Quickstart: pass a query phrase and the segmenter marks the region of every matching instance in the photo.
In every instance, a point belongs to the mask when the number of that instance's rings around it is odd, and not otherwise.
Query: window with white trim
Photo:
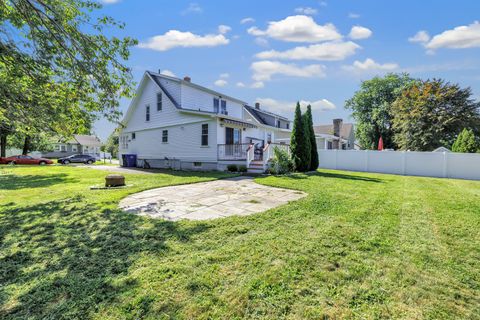
[[[208,124],[202,124],[201,141],[201,145],[204,146],[208,146]]]
[[[146,105],[145,113],[146,121],[150,121],[150,105]]]
[[[162,133],[162,143],[168,143],[168,130],[163,130]]]
[[[219,108],[220,100],[217,98],[213,98],[213,105],[214,113],[218,113],[219,112]]]
[[[157,93],[157,111],[162,111],[163,106],[162,103],[162,93]]]
[[[77,152],[78,151],[77,146],[78,145],[72,145],[72,152]]]

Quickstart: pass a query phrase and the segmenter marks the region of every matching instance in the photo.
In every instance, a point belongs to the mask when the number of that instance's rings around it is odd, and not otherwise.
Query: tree
[[[356,137],[363,149],[377,149],[379,138],[382,136],[385,148],[397,148],[396,144],[393,139],[392,121],[393,117],[391,111],[392,104],[401,93],[403,89],[415,81],[409,75],[405,74],[388,74],[383,77],[374,77],[373,79],[361,82],[361,89],[354,93],[353,97],[345,102],[345,108],[351,110],[356,123]]]
[[[303,121],[299,101],[297,103],[295,111],[294,120],[291,137],[291,146],[292,158],[295,166],[295,170],[302,172],[308,171],[310,163],[306,163],[305,158],[306,151],[305,144],[305,133],[303,125]]]
[[[480,144],[473,131],[474,130],[464,128],[460,134],[458,136],[456,140],[452,146],[452,151],[454,152],[471,153],[477,153],[480,147]]]
[[[302,116],[302,120],[304,139],[303,137],[304,149],[304,153],[303,160],[305,164],[306,168],[305,172],[311,170],[312,147],[311,144],[311,132],[313,132],[313,128],[310,124],[310,120],[308,110]]]
[[[120,114],[118,107],[120,97],[131,97],[133,84],[130,70],[122,63],[129,58],[129,47],[136,44],[136,40],[127,37],[123,39],[105,36],[105,28],[111,26],[122,28],[125,26],[109,17],[91,17],[91,12],[102,7],[99,3],[88,0],[6,0],[0,2],[0,79],[1,83],[0,98],[0,142],[4,141],[7,135],[19,132],[24,133],[37,130],[40,123],[52,123],[51,127],[57,134],[70,135],[72,130],[63,131],[74,120],[74,126],[91,123],[92,117],[102,114],[111,120],[116,121]],[[64,122],[56,121],[63,118]],[[45,101],[51,103],[38,103]]]
[[[115,158],[116,158],[118,154],[119,140],[119,134],[118,129],[117,127],[110,135],[107,139],[107,140],[104,146],[104,151],[110,153],[114,159]]]
[[[314,171],[318,169],[319,163],[317,147],[315,135],[313,127],[313,120],[311,108],[311,105],[308,105],[306,113],[302,116],[305,118],[304,121],[305,134],[307,143],[310,147],[310,165],[309,170]]]
[[[474,133],[478,134],[480,122],[480,104],[471,98],[472,93],[470,88],[461,89],[457,84],[452,84],[439,79],[416,82],[405,90],[402,93],[394,103],[392,108],[393,116],[393,127],[395,131],[395,142],[402,150],[425,151],[430,151],[442,146],[451,146],[463,128],[472,129]]]

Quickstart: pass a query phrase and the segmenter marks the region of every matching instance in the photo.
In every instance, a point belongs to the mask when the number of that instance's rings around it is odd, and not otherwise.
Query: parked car
[[[3,164],[9,164],[13,165],[17,164],[32,165],[40,165],[53,164],[53,161],[48,159],[42,158],[34,158],[30,156],[26,155],[15,155],[17,156],[13,156],[2,158],[0,158],[0,163]]]
[[[96,162],[96,158],[90,155],[75,154],[67,157],[61,158],[58,159],[58,163],[62,164],[77,163],[91,164],[95,162]]]

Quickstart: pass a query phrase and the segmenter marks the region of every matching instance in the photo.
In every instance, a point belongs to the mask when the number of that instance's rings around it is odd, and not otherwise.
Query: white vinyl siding
[[[240,103],[222,96],[215,96],[214,94],[196,89],[182,83],[182,91],[181,89],[182,98],[181,103],[183,108],[206,111],[211,112],[216,112],[221,113],[221,100],[225,100],[226,106],[226,110],[229,116],[237,117],[238,118],[243,119],[243,105]],[[215,98],[219,99],[219,111],[214,111],[213,100]]]
[[[210,121],[171,126],[162,128],[143,130],[136,131],[136,138],[135,143],[128,144],[128,150],[125,150],[121,153],[128,153],[137,154],[138,159],[163,159],[166,157],[170,159],[177,159],[182,161],[217,162],[217,149],[216,145],[217,141],[216,123],[215,119]],[[202,146],[199,137],[202,129],[202,125],[208,123],[209,126],[208,147]],[[168,130],[168,143],[162,143],[162,138],[163,130]]]

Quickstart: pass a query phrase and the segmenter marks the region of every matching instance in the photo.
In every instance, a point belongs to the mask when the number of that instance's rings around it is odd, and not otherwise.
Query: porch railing
[[[290,156],[290,145],[286,144],[272,143],[268,143],[263,150],[263,169],[266,170],[268,166],[268,162],[273,158],[274,154],[274,148],[278,148],[281,150],[285,150]]]
[[[218,144],[217,147],[217,154],[218,160],[247,160],[247,154],[251,144],[249,143],[243,143],[241,144]]]

